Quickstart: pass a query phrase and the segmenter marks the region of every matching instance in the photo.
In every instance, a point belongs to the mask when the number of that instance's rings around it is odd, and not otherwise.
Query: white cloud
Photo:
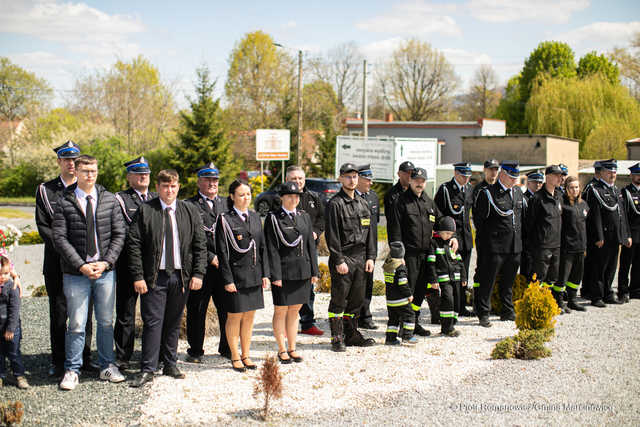
[[[550,21],[554,23],[565,23],[569,21],[571,14],[581,11],[589,7],[590,0],[470,0],[465,6],[470,12],[472,16],[482,21],[491,22],[508,22],[532,20]]]
[[[476,67],[482,64],[491,64],[491,59],[489,55],[480,53],[472,52],[461,49],[449,49],[445,48],[440,50],[445,56],[448,61],[456,67],[463,66],[469,66]]]
[[[30,52],[11,55],[11,60],[28,69],[34,68],[51,67],[69,65],[71,62],[52,53],[40,51],[33,52]]]
[[[463,33],[460,28],[452,17],[447,14],[456,11],[456,5],[439,4],[431,3],[425,1],[417,0],[418,1],[406,2],[393,6],[392,11],[371,18],[357,23],[356,26],[359,29],[374,32],[398,34],[403,35],[420,36],[434,33],[452,36],[459,36]]]
[[[283,28],[287,29],[291,29],[297,27],[297,22],[292,20],[291,20],[287,22],[283,25]]]
[[[12,33],[32,36],[43,40],[61,43],[71,51],[88,54],[92,56],[110,56],[126,54],[138,50],[129,39],[131,35],[144,31],[144,27],[138,19],[124,15],[110,15],[86,4],[69,2],[63,3],[51,0],[37,1],[21,1],[9,0],[0,2],[0,9],[4,10],[0,16],[0,31],[7,33]]]
[[[623,47],[628,45],[633,35],[640,30],[640,21],[632,22],[597,22],[556,35],[552,39],[566,42],[580,55],[588,51],[594,50],[605,51],[610,50],[616,46]]]
[[[373,61],[380,60],[384,59],[390,56],[395,49],[405,40],[400,37],[395,37],[388,39],[382,40],[369,43],[361,47],[360,50],[364,56],[366,58]]]

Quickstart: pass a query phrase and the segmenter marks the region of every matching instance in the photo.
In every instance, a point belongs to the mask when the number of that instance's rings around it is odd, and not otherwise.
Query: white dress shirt
[[[176,213],[177,202],[176,200],[170,205],[165,204],[160,198],[161,206],[163,210],[163,216],[164,214],[164,210],[168,207],[172,208],[169,214],[171,221],[173,232],[174,264],[174,269],[181,269],[180,244],[179,236],[175,213]],[[165,240],[163,236],[162,252],[160,266],[160,270],[165,270]],[[162,231],[164,237],[164,228]]]
[[[134,190],[140,198],[143,201],[147,201],[148,196],[149,194],[147,190],[147,193],[142,193],[135,189]]]
[[[92,197],[92,204],[95,229],[95,239],[97,252],[93,257],[87,256],[86,259],[87,262],[94,262],[100,260],[100,251],[98,242],[97,229],[98,225],[96,219],[97,204],[98,202],[97,191],[94,186],[90,193],[86,193],[77,186],[75,190],[75,195],[79,205],[81,208],[84,215],[86,216],[87,199],[86,198],[89,194]]]
[[[238,214],[243,221],[246,221],[244,214],[248,220],[249,213],[248,210],[244,211],[241,211],[234,206],[234,209]]]
[[[213,209],[213,200],[209,198],[200,192],[199,191],[199,195],[205,200],[208,205],[210,209]]]

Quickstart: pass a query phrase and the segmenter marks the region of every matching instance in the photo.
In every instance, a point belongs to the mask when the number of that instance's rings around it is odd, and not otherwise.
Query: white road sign
[[[286,129],[256,129],[256,160],[259,161],[282,160],[289,160],[290,152],[290,131]]]

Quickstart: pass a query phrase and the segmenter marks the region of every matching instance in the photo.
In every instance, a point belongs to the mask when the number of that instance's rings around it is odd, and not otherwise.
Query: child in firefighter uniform
[[[404,258],[405,250],[402,242],[392,242],[390,245],[390,252],[383,266],[386,288],[386,296],[388,315],[388,321],[386,333],[385,345],[399,345],[398,335],[402,338],[402,342],[406,344],[414,344],[418,341],[413,335],[415,325],[414,321],[415,317],[410,305],[413,299],[411,289],[408,282],[408,277],[407,268],[404,262]]]
[[[449,240],[454,236],[456,228],[453,218],[449,217],[441,217],[434,228],[433,242],[427,256],[427,287],[440,289],[440,314],[441,332],[443,336],[455,337],[461,334],[453,327],[457,322],[458,313],[455,311],[459,304],[461,286],[466,286],[466,277],[464,265],[461,256],[450,249]]]

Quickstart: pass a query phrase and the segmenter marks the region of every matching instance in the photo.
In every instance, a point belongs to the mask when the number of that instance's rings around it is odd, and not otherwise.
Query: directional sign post
[[[282,179],[284,183],[284,169],[285,161],[290,159],[290,130],[284,129],[256,129],[256,160],[261,162],[261,183],[262,181],[263,167],[263,161],[282,160]],[[264,191],[264,187],[262,182],[260,191]]]

